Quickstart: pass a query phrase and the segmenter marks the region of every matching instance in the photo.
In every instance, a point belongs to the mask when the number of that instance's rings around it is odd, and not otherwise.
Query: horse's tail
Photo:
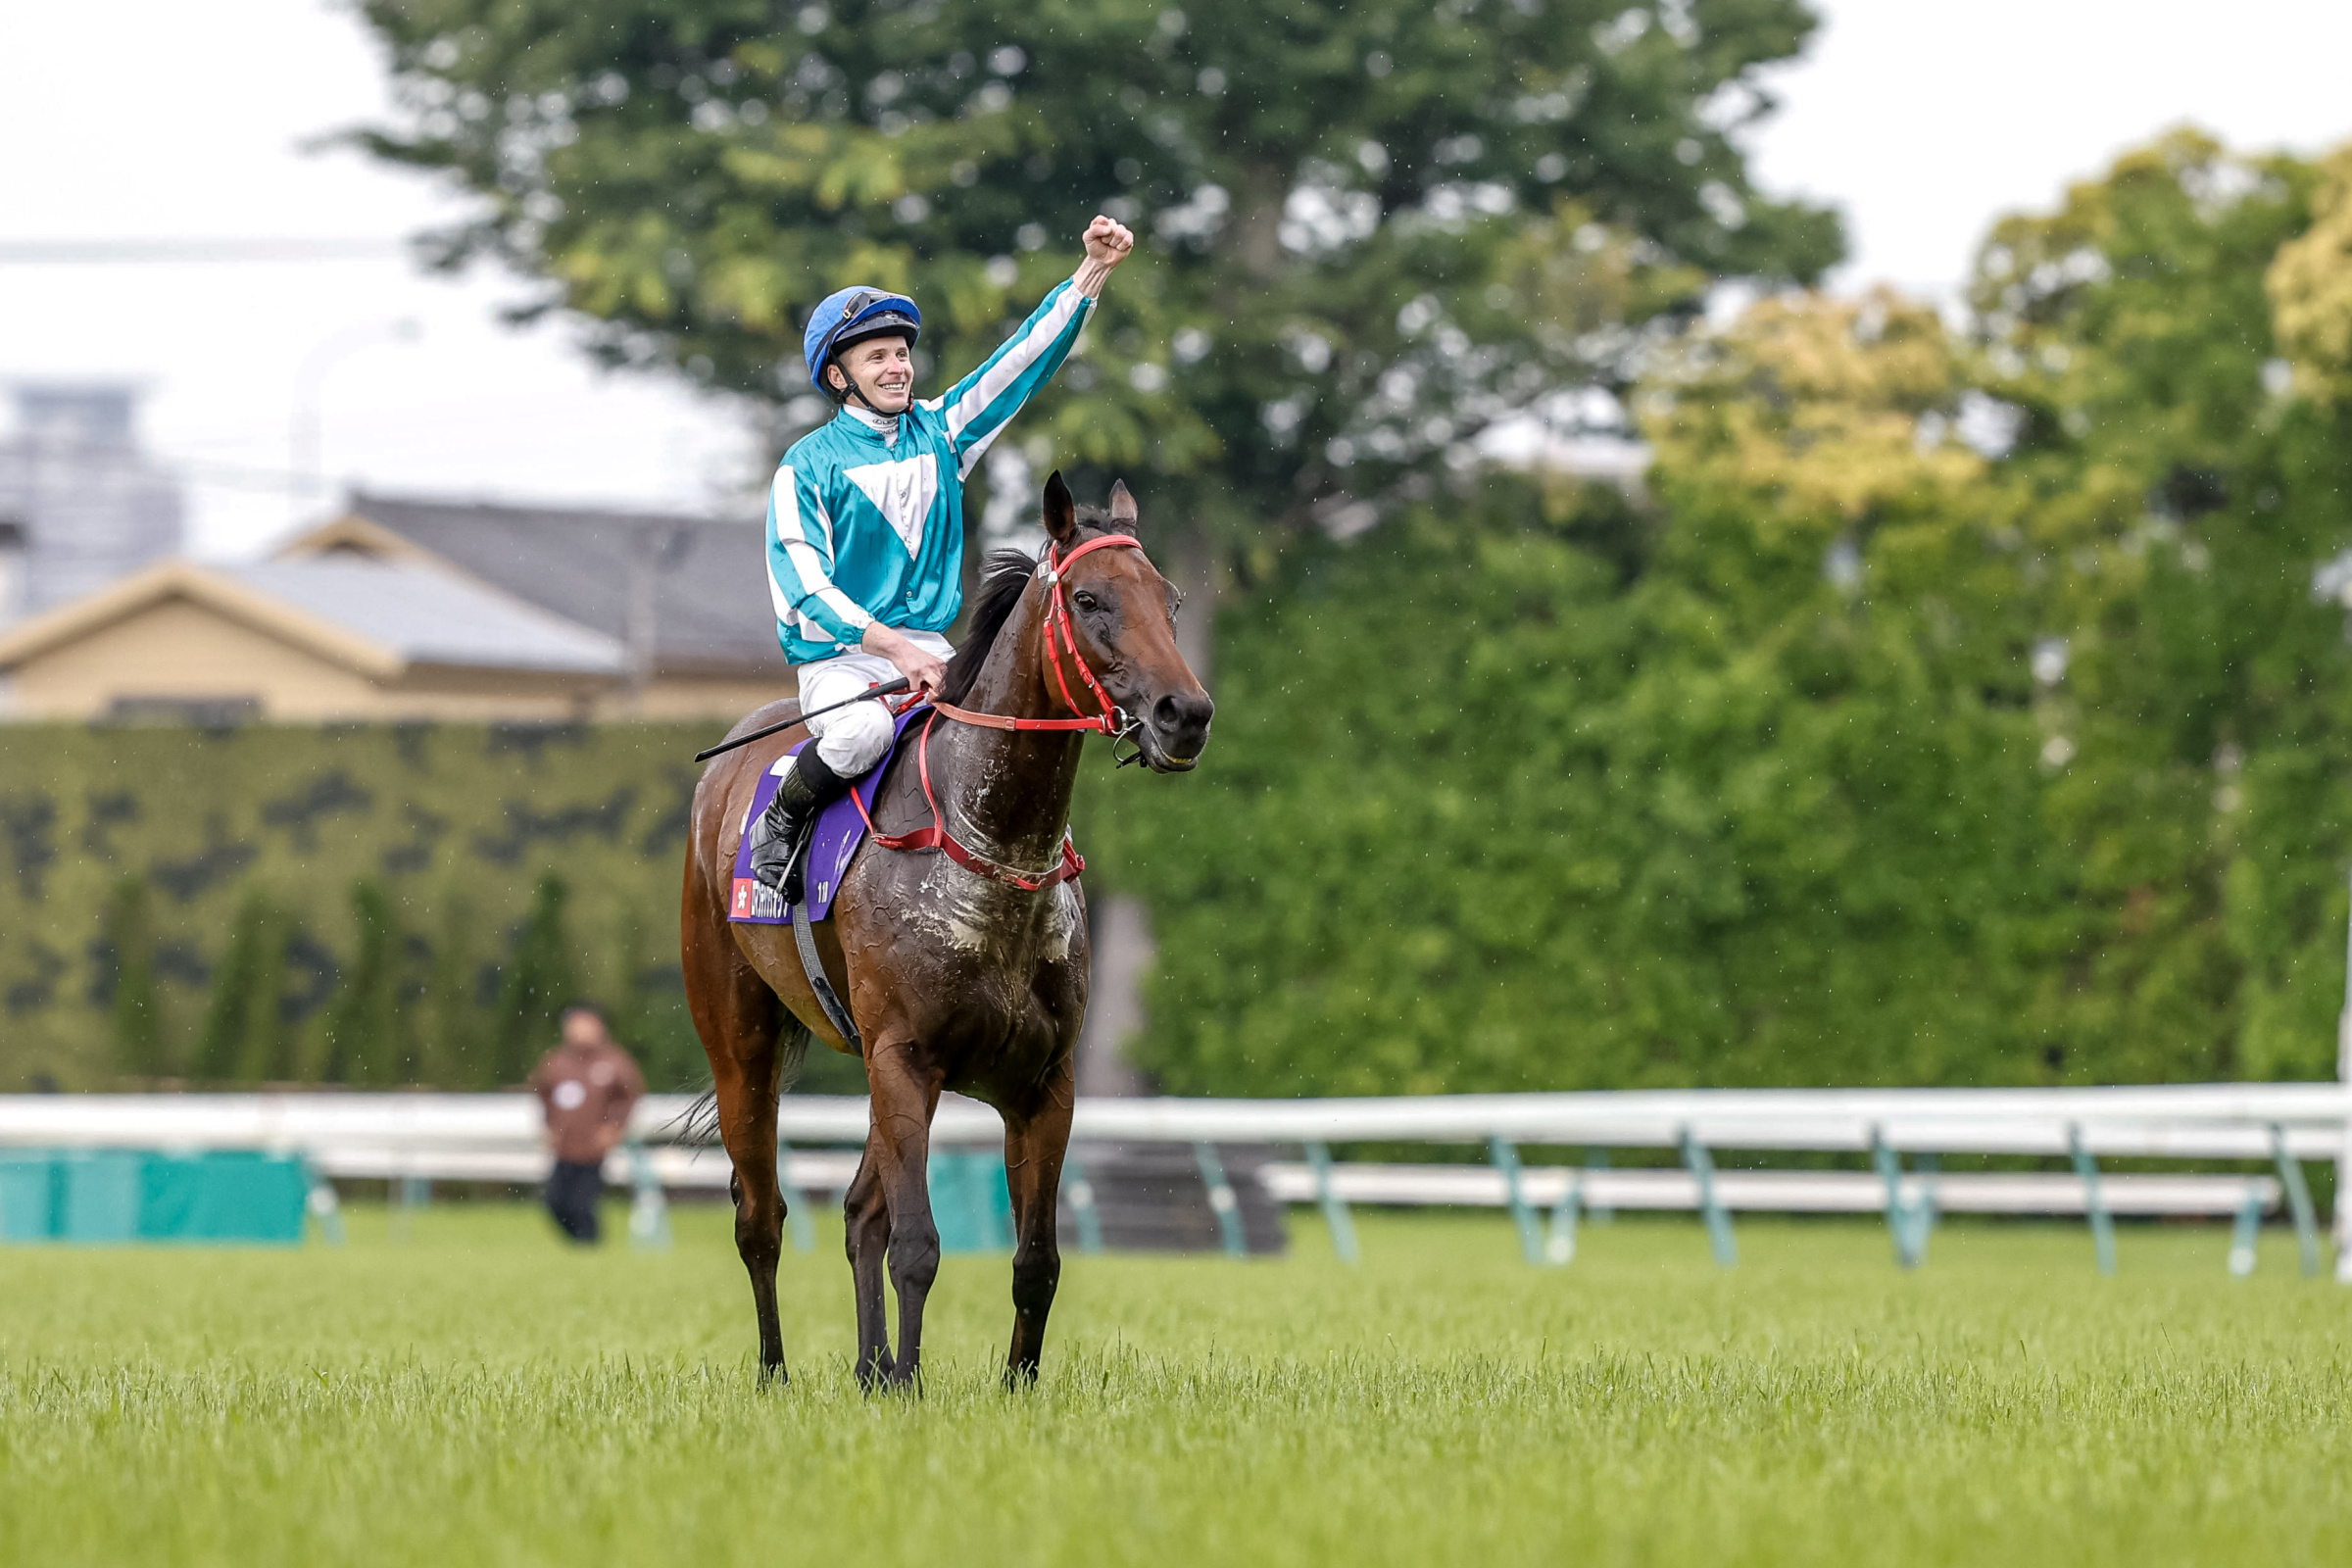
[[[707,1085],[695,1100],[668,1124],[674,1141],[684,1144],[709,1145],[720,1143],[715,1089]],[[811,1028],[788,1012],[778,1046],[778,1098],[796,1085],[814,1038]]]
[[[778,1098],[796,1086],[803,1070],[808,1050],[814,1039],[812,1029],[793,1014],[786,1012],[784,1028],[778,1044]]]

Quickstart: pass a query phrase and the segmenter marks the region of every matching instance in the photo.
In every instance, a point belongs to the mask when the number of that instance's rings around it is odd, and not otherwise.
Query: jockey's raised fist
[[[1106,269],[1116,267],[1134,248],[1134,235],[1128,227],[1106,216],[1098,215],[1091,222],[1083,237],[1087,259]]]

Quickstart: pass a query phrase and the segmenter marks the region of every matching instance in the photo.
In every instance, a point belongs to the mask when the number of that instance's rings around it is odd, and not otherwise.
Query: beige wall
[[[607,681],[569,676],[512,676],[468,669],[417,669],[386,684],[187,600],[167,600],[30,659],[10,673],[5,713],[7,718],[86,720],[106,717],[117,699],[259,702],[263,717],[275,721],[417,718],[464,719],[566,719],[585,716]]]
[[[570,720],[594,718],[599,696],[616,683],[609,678],[446,667],[414,668],[382,692],[380,710],[368,716],[432,718],[456,721],[504,719]]]
[[[640,696],[620,687],[605,695],[597,703],[595,716],[601,719],[641,718],[651,720],[710,719],[723,728],[753,710],[779,698],[796,695],[796,687],[790,672],[781,672],[774,683],[759,683],[719,678],[661,677],[649,682]]]

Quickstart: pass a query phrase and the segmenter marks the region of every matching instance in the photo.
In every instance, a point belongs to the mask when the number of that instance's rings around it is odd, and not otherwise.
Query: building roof
[[[427,564],[344,557],[267,562],[220,568],[244,585],[276,598],[395,652],[409,665],[462,666],[525,671],[619,675],[626,672],[626,651],[619,642],[487,586]]]
[[[626,671],[625,650],[616,642],[431,564],[344,557],[216,567],[182,561],[164,563],[0,633],[0,669],[11,668],[170,599],[189,600],[375,679],[391,679],[418,666],[616,677]]]
[[[304,534],[279,550],[279,561],[339,552],[397,557],[410,547],[629,648],[640,633],[636,612],[641,603],[649,612],[653,673],[781,677],[789,665],[777,644],[763,564],[761,524],[759,520],[436,501],[354,493],[346,517]]]

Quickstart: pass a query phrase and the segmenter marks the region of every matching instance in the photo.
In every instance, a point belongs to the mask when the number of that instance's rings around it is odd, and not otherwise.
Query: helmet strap
[[[846,385],[842,392],[842,400],[845,407],[852,400],[863,405],[875,418],[889,419],[897,416],[883,414],[866,395],[854,374],[837,360],[835,364],[839,366]]]
[[[883,414],[864,393],[857,378],[843,359],[841,350],[836,350],[829,363],[833,367],[840,369],[845,385],[841,395],[845,405],[853,399],[866,407],[875,416],[884,418],[895,417]]]

